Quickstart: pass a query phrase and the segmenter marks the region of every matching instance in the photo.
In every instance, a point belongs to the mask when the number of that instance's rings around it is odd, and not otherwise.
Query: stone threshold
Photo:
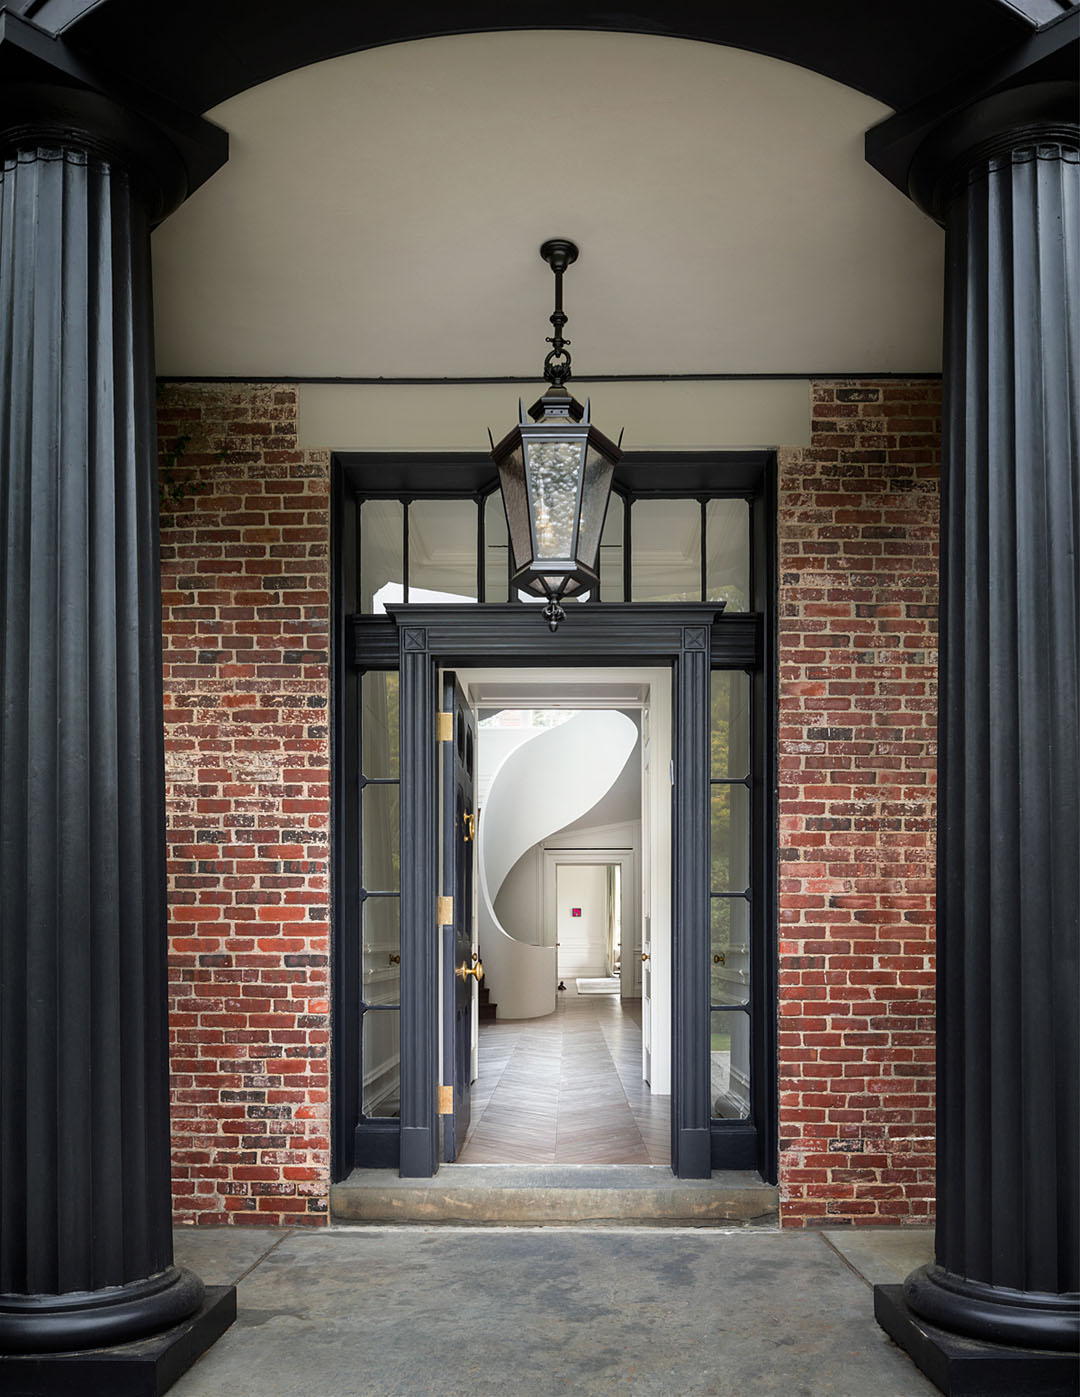
[[[664,1165],[571,1165],[444,1164],[435,1177],[427,1179],[402,1178],[392,1169],[359,1169],[330,1189],[331,1216],[335,1223],[402,1223],[488,1226],[539,1225],[746,1227],[776,1228],[779,1221],[779,1190],[752,1171],[716,1171],[710,1179],[680,1180]]]

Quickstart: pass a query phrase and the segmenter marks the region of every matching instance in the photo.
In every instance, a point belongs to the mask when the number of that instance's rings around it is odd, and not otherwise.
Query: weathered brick
[[[933,953],[937,476],[940,425],[938,384],[871,381],[813,385],[812,444],[798,452],[781,452],[778,503],[780,760],[779,764],[780,1084],[782,1220],[791,1227],[927,1221],[932,1197]],[[902,667],[888,660],[900,640],[912,642]],[[926,567],[897,569],[896,558],[912,559],[925,549]],[[891,1131],[881,1149],[873,1147],[882,1128]],[[858,943],[848,939],[853,923],[860,926]],[[911,1033],[913,1019],[926,1031]]]
[[[328,1080],[327,921],[328,868],[325,826],[329,808],[328,734],[288,718],[328,707],[329,577],[327,559],[329,491],[324,457],[296,451],[296,389],[258,385],[169,385],[162,392],[162,436],[182,422],[193,446],[177,475],[195,488],[162,515],[164,655],[170,892],[175,1208],[178,1221],[319,1224],[328,1219]],[[279,858],[257,859],[248,835],[258,820],[258,848],[288,851],[291,877],[281,878]],[[262,934],[303,924],[303,939],[252,940],[253,916]],[[272,1095],[284,1072],[305,1084],[291,1102]],[[302,596],[310,607],[269,604],[282,591]],[[297,996],[278,981],[288,961]],[[299,1177],[310,1196],[294,1198]],[[278,512],[283,493],[290,498],[289,512]]]

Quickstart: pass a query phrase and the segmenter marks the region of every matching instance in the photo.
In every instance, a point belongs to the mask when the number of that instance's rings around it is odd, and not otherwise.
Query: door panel
[[[453,1088],[453,1111],[442,1115],[443,1162],[454,1162],[464,1141],[470,1118],[469,1088],[472,1075],[474,1010],[479,964],[472,947],[476,739],[475,720],[454,673],[446,672],[443,678],[442,711],[453,715],[452,739],[443,744],[441,831],[442,857],[442,895],[453,899],[453,921],[442,927],[442,1035],[443,1083]]]

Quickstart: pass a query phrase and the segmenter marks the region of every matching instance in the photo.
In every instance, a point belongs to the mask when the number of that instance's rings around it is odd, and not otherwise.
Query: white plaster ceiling
[[[156,232],[153,240],[159,374],[170,375],[417,377],[539,375],[554,280],[537,253],[545,237],[566,235],[580,244],[581,258],[565,277],[575,374],[923,372],[939,368],[943,235],[862,159],[862,133],[889,113],[880,103],[808,71],[759,55],[689,41],[618,34],[527,32],[447,37],[368,50],[301,69],[243,93],[208,114],[231,133],[231,161]]]

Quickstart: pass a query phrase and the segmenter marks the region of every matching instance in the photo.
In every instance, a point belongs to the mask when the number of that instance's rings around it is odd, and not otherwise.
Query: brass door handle
[[[727,963],[726,962],[725,954],[719,953],[713,955],[713,963],[722,965]]]
[[[475,978],[478,984],[484,975],[484,970],[481,962],[477,962],[474,966],[469,967],[464,965],[458,967],[456,971],[457,976],[465,981],[471,976]]]
[[[475,837],[475,817],[473,813],[465,813],[463,817],[463,842],[471,842]]]
[[[644,962],[649,961],[650,957],[649,953],[643,952],[641,954],[641,960]]]
[[[389,964],[393,965],[400,964],[401,959],[400,954],[389,953],[388,959]]]

